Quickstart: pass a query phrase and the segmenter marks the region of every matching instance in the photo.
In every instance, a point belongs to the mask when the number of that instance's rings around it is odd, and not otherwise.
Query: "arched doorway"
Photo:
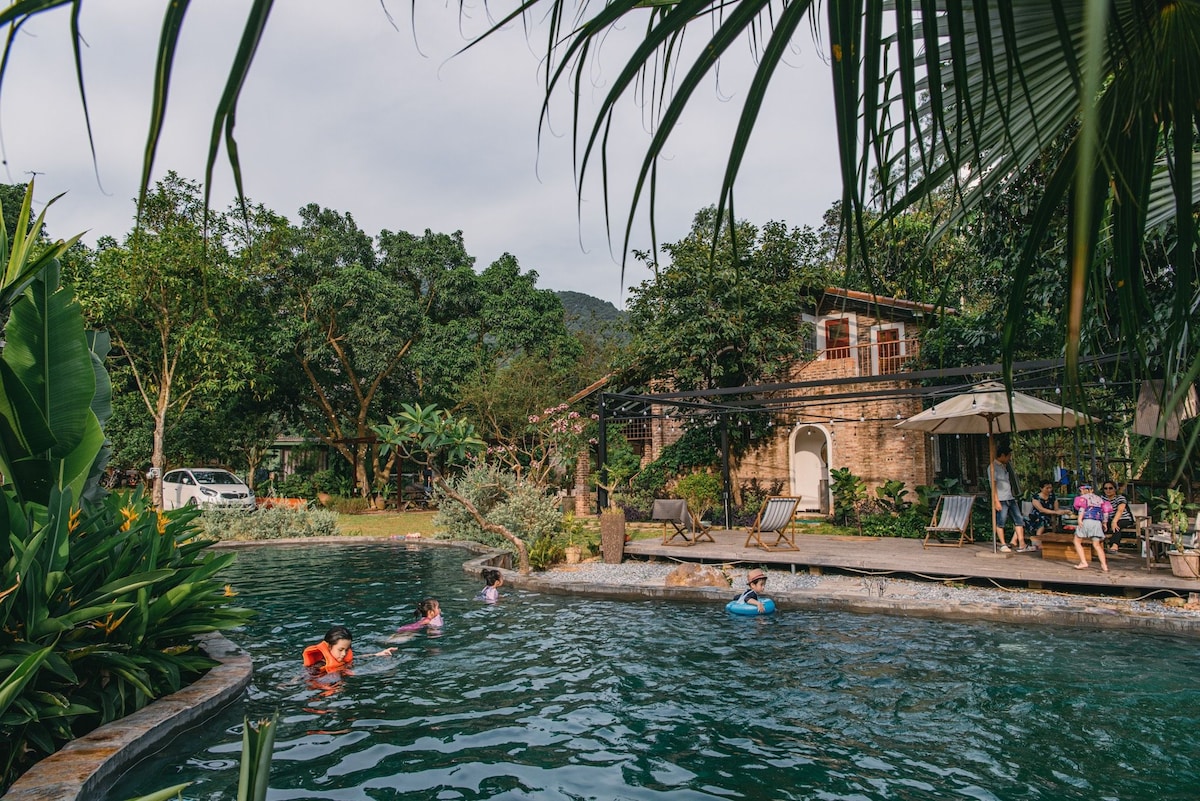
[[[827,431],[821,425],[803,425],[793,430],[791,435],[789,456],[791,493],[800,498],[798,510],[829,513],[829,470],[831,441]]]

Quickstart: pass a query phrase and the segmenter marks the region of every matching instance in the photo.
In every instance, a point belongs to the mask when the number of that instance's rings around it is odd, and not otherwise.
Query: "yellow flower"
[[[226,584],[224,588],[224,597],[235,597],[239,594],[233,589],[231,584]]]
[[[138,512],[133,506],[125,506],[120,510],[124,520],[120,528],[121,531],[127,531],[131,528],[133,523],[138,517]]]
[[[157,528],[159,535],[165,535],[168,519],[162,511],[157,511]]]
[[[128,616],[132,610],[132,608],[125,610],[125,613],[114,621],[112,612],[108,615],[106,621],[103,625],[104,630],[106,634],[110,634],[114,632]]]
[[[69,533],[74,533],[78,527],[82,513],[82,509],[80,507],[76,507],[69,513],[68,528]]]

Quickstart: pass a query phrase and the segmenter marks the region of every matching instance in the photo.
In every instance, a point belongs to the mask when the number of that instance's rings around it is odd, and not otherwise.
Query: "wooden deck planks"
[[[1036,586],[1055,585],[1080,588],[1102,588],[1109,592],[1165,590],[1179,593],[1200,592],[1200,581],[1174,577],[1167,565],[1148,570],[1143,559],[1132,553],[1109,554],[1110,573],[1102,573],[1094,557],[1088,570],[1075,570],[1070,562],[1042,559],[1039,553],[1015,553],[1008,555],[993,555],[991,542],[968,544],[960,548],[923,548],[920,540],[908,539],[822,536],[798,533],[796,539],[799,550],[774,551],[744,546],[745,532],[740,530],[713,530],[714,543],[700,543],[689,547],[663,546],[656,540],[637,540],[625,544],[626,555],[714,563],[740,563],[799,569],[812,567],[853,571],[899,573],[939,580],[992,579],[1004,583],[1021,582]]]

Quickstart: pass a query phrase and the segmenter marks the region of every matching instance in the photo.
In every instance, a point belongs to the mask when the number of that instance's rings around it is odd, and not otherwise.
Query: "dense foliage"
[[[7,312],[0,376],[0,467],[7,482],[0,491],[0,787],[6,786],[29,764],[97,725],[117,719],[180,687],[213,663],[199,652],[194,636],[242,624],[248,612],[233,607],[215,576],[234,556],[208,554],[191,525],[192,513],[161,514],[139,493],[127,496],[105,493],[98,485],[108,457],[102,427],[110,412],[110,385],[103,364],[108,337],[85,333],[82,313],[69,288],[59,283],[59,260],[71,243],[40,241],[41,217],[29,225],[31,183],[11,236],[0,230],[0,251],[9,257],[0,284],[0,310]]]

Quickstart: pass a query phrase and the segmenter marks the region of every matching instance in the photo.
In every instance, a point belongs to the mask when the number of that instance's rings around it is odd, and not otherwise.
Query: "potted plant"
[[[582,561],[582,544],[584,532],[582,521],[578,520],[572,512],[568,512],[565,516],[563,524],[567,544],[564,549],[564,556],[567,564],[577,564]]]
[[[1168,552],[1173,575],[1180,577],[1195,579],[1200,577],[1200,552],[1193,548],[1185,547],[1184,538],[1192,505],[1185,502],[1183,493],[1177,489],[1168,488],[1164,497],[1158,499],[1157,515],[1162,524],[1169,528],[1173,547]]]
[[[619,462],[605,465],[609,484],[602,484],[597,477],[596,486],[607,491],[608,504],[600,513],[601,544],[604,563],[619,564],[623,559],[624,544],[627,540],[625,511],[621,507],[613,505],[613,496],[616,489],[623,486],[635,472],[634,468],[627,464]]]

